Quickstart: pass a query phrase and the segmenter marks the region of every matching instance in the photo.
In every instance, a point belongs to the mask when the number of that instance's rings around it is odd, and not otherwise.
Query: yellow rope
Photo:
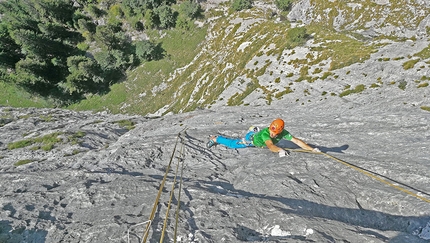
[[[160,242],[161,243],[163,243],[165,232],[167,225],[167,221],[171,205],[172,200],[173,198],[177,175],[181,158],[179,156],[174,177],[174,180],[172,186],[169,200],[165,218],[161,235]],[[183,143],[182,146],[183,148]]]
[[[320,152],[315,152],[307,150],[299,149],[292,149],[284,148],[287,150],[297,152],[304,152],[309,153],[322,154],[353,169],[362,173],[372,178],[392,187],[398,190],[408,194],[424,201],[428,203],[430,203],[430,199],[420,196],[406,189],[396,185],[375,175],[356,166],[326,153]]]
[[[152,222],[155,215],[156,210],[161,194],[162,190],[163,190],[166,179],[171,166],[178,142],[181,132],[182,132],[186,130],[188,128],[184,128],[182,131],[178,133],[174,147],[170,160],[159,189],[150,217],[149,222],[146,227],[142,240],[142,243],[146,243],[147,238],[149,234],[149,228]]]

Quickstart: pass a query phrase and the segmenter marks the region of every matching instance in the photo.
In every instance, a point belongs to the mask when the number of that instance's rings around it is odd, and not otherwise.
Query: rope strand
[[[308,150],[298,149],[292,149],[284,148],[290,151],[299,152],[322,154],[353,169],[372,178],[385,184],[398,190],[415,197],[425,202],[430,203],[430,199],[428,199],[419,195],[399,186],[395,185],[392,183],[379,177],[372,173],[352,164],[337,158],[333,156],[323,152],[313,152]]]

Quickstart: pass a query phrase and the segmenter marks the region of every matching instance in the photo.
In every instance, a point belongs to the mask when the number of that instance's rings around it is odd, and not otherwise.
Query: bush
[[[356,93],[360,93],[365,90],[365,86],[363,84],[359,84],[361,85],[357,85],[354,89],[348,89],[339,94],[339,97],[343,97],[348,95],[351,94]]]
[[[251,0],[233,0],[232,5],[231,4],[232,9],[236,11],[240,11],[246,9],[250,9],[252,7],[253,1]]]
[[[297,46],[302,45],[306,42],[309,37],[309,36],[305,27],[298,27],[290,29],[287,31],[288,41],[288,48],[293,48]]]
[[[288,11],[286,10],[290,9],[291,3],[292,5],[293,0],[275,0],[275,4],[279,10],[284,11]]]
[[[182,29],[184,30],[188,30],[192,29],[194,25],[192,21],[188,18],[180,15],[177,19],[176,22],[176,28]]]
[[[401,90],[405,90],[407,85],[407,82],[405,81],[400,81],[398,86]]]

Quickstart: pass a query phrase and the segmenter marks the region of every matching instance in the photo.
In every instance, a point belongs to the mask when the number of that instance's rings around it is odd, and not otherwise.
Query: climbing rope
[[[149,221],[144,232],[144,234],[142,238],[142,243],[146,243],[147,238],[149,234],[149,228],[154,218],[157,207],[161,195],[162,189],[163,191],[164,186],[168,173],[170,170],[171,166],[179,139],[182,132],[186,130],[188,128],[184,128],[183,130],[178,133],[174,147],[171,157],[162,181],[156,198],[154,204],[150,217]]]
[[[352,164],[337,158],[333,156],[326,153],[320,152],[315,152],[307,150],[301,149],[294,149],[284,148],[287,150],[295,152],[302,152],[309,153],[322,154],[330,158],[347,166],[361,173],[370,177],[387,185],[405,193],[415,197],[428,203],[430,203],[430,199],[428,199],[417,194],[404,188],[394,184],[388,181],[383,179],[372,173]]]
[[[168,206],[166,211],[166,215],[164,221],[163,228],[161,234],[160,243],[163,243],[165,232],[167,225],[167,221],[171,205],[172,200],[173,198],[177,175],[179,167],[181,160],[183,160],[182,155],[183,148],[183,144],[182,142],[181,151],[181,156],[178,157],[178,162],[177,164],[173,182],[170,194],[170,197],[168,202]]]

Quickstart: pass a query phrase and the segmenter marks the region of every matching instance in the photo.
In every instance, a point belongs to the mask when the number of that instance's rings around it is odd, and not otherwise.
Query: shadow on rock
[[[334,206],[325,205],[302,199],[285,198],[276,196],[269,196],[262,194],[256,194],[241,190],[234,189],[233,185],[229,183],[218,181],[200,181],[193,185],[203,190],[216,194],[222,194],[239,198],[245,197],[248,198],[258,198],[282,203],[286,207],[274,206],[272,207],[287,215],[296,215],[306,217],[318,218],[336,221],[348,224],[353,226],[357,226],[378,231],[395,231],[401,234],[404,233],[404,236],[399,236],[388,241],[391,242],[399,242],[406,239],[402,237],[414,237],[415,242],[421,242],[421,239],[413,236],[415,231],[430,221],[430,215],[420,217],[396,215],[370,210],[359,208],[345,208]],[[258,232],[246,228],[242,226],[236,229],[238,239],[253,239],[253,237],[258,237],[254,241],[260,236]],[[383,241],[387,241],[387,237],[375,232],[370,234]],[[220,190],[219,188],[224,188],[224,190]]]
[[[349,148],[349,145],[343,145],[339,147],[331,147],[319,146],[311,144],[308,144],[312,147],[320,148],[321,152],[327,153],[326,152],[342,153]],[[282,140],[276,145],[283,148],[296,149],[300,149],[300,147],[293,143],[293,142],[285,140]]]
[[[243,241],[252,242],[271,241],[275,241],[291,239],[298,240],[301,242],[316,242],[307,238],[303,236],[292,235],[282,236],[265,236],[258,232],[244,226],[239,225],[238,227],[234,228],[234,234],[238,240]]]
[[[6,220],[1,220],[0,223],[0,242],[14,243],[31,242],[43,243],[46,241],[46,237],[48,232],[43,230],[29,230],[24,227],[14,228],[11,226],[11,222]]]

